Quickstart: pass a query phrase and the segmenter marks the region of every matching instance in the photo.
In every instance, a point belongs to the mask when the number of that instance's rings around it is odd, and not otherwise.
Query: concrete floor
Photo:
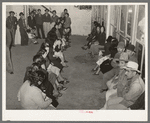
[[[88,55],[87,51],[82,50],[81,47],[86,41],[84,36],[71,36],[71,47],[67,49],[68,50],[64,52],[67,60],[69,61],[68,64],[69,68],[64,68],[64,73],[63,71],[62,75],[70,80],[70,84],[67,84],[68,89],[66,91],[62,92],[63,96],[59,98],[59,104],[58,109],[64,109],[68,110],[79,109],[99,109],[104,106],[105,100],[105,95],[103,92],[102,95],[99,91],[101,85],[102,79],[102,73],[98,76],[92,75],[91,69],[95,66],[95,63],[96,59],[90,59],[92,58]],[[21,109],[20,103],[17,100],[17,94],[20,87],[22,85],[24,76],[26,69],[27,66],[31,65],[32,61],[32,57],[35,55],[39,48],[41,43],[43,42],[43,40],[39,40],[40,44],[36,45],[30,44],[32,45],[26,46],[17,46],[12,48],[12,55],[14,67],[14,74],[10,74],[6,73],[7,78],[6,79],[6,109]]]

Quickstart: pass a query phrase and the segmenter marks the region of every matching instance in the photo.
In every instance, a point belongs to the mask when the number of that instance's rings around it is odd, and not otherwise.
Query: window
[[[128,8],[128,14],[127,27],[127,33],[130,37],[131,35],[131,31],[133,24],[132,22],[134,18],[133,19],[134,15],[134,6],[133,5],[129,5]]]
[[[144,38],[145,24],[145,5],[139,5],[138,17],[137,21],[138,19],[137,28],[136,38],[140,40],[141,41],[145,41],[143,40]]]
[[[138,70],[139,68],[139,71],[141,67],[142,53],[143,49],[143,45],[138,42],[136,42],[136,48],[137,58],[139,66]]]
[[[120,27],[121,33],[125,35],[125,31],[126,23],[126,18],[127,6],[126,5],[122,5],[121,8],[121,20]]]

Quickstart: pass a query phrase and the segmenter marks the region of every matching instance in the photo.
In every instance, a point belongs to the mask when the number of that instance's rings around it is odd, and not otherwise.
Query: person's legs
[[[13,66],[11,58],[11,52],[9,48],[9,47],[6,46],[6,68],[7,72],[11,73],[12,75],[13,73]]]
[[[47,27],[47,23],[45,21],[43,24],[43,28],[45,36],[46,37],[47,37],[47,33],[46,29]]]
[[[42,37],[45,38],[43,27],[43,25],[40,25],[41,33],[42,33]]]
[[[38,24],[36,25],[37,29],[38,38],[41,38],[39,30],[40,28]]]
[[[108,81],[113,77],[115,76],[115,69],[113,69],[109,71],[104,74],[103,76],[102,89],[107,89],[108,88],[106,82],[107,84],[107,80]]]

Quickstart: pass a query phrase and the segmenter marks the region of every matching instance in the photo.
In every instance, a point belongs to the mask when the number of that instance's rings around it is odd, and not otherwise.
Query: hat
[[[25,13],[21,12],[20,11],[19,16],[24,15],[24,14]]]
[[[113,37],[111,36],[109,36],[106,40],[106,41],[111,42],[111,41]]]
[[[15,12],[14,11],[10,11],[9,14],[14,13],[15,15]]]
[[[116,53],[114,57],[114,59],[118,60],[119,61],[121,53],[120,55],[120,53]]]
[[[127,50],[134,51],[135,47],[134,45],[130,44],[126,47]]]
[[[123,48],[121,49],[125,48],[125,44],[122,40],[120,43],[119,41],[117,48]]]
[[[123,51],[120,55],[120,56],[119,60],[122,61],[128,61],[128,54],[124,52]]]
[[[131,61],[129,61],[126,65],[126,67],[123,67],[124,69],[129,70],[133,70],[139,72],[137,73],[141,73],[138,69],[138,65],[139,67],[138,63]]]

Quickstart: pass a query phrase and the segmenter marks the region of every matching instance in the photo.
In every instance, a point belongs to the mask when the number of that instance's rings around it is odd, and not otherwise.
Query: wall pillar
[[[108,6],[107,9],[108,7],[107,18],[107,22],[106,26],[107,24],[106,35],[106,40],[110,34],[110,15],[111,17],[110,12],[111,9],[109,8],[112,6],[108,5]]]

